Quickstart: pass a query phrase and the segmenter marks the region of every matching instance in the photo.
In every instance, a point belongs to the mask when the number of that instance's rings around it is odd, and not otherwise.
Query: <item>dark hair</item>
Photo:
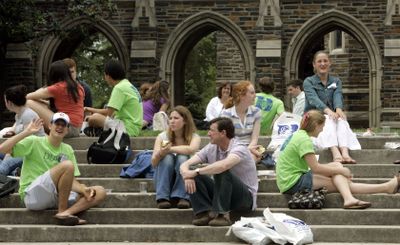
[[[6,100],[10,101],[17,106],[23,106],[26,104],[26,100],[27,88],[25,85],[15,85],[17,86],[8,87],[10,88],[6,89],[4,93],[5,97]]]
[[[113,79],[119,81],[125,78],[126,77],[124,68],[120,62],[116,60],[109,60],[105,65],[104,70],[106,75],[108,75]]]
[[[291,86],[295,88],[298,87],[303,91],[303,81],[300,79],[293,79],[295,80],[291,80],[287,85],[287,87]]]
[[[263,77],[259,79],[259,85],[261,89],[262,92],[270,94],[271,93],[275,90],[275,85],[273,81],[270,77]]]
[[[230,139],[234,138],[235,136],[235,129],[232,121],[230,118],[223,117],[219,117],[212,119],[209,123],[211,125],[215,123],[217,124],[217,128],[220,133],[223,130],[227,131],[226,132],[226,136]]]
[[[58,82],[66,82],[67,86],[67,91],[68,93],[75,103],[78,102],[79,95],[78,84],[72,79],[68,66],[61,60],[60,60],[53,62],[50,66],[49,76],[49,80],[48,85],[52,85]]]
[[[230,91],[230,96],[232,96],[232,84],[228,81],[221,83],[219,87],[218,88],[217,92],[218,98],[221,98],[222,96],[222,92],[223,88],[227,87],[225,86],[230,86],[231,90]]]

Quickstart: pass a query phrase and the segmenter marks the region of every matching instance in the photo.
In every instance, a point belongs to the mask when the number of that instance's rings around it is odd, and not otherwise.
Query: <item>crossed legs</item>
[[[399,186],[399,178],[395,177],[388,181],[383,183],[377,184],[355,183],[349,179],[342,175],[335,175],[331,177],[324,176],[316,174],[313,174],[313,188],[316,189],[323,187],[327,188],[328,192],[339,192],[344,200],[344,208],[348,207],[350,208],[355,205],[365,205],[366,207],[370,205],[370,203],[361,201],[353,196],[353,194],[368,194],[385,193],[392,194],[396,192]]]
[[[76,214],[97,205],[105,199],[106,193],[103,187],[99,186],[87,187],[77,182],[74,177],[74,164],[70,161],[64,161],[54,167],[50,171],[50,175],[57,189],[58,195],[58,213],[55,215],[59,217],[64,217]],[[68,200],[71,190],[80,193],[79,199],[70,207],[68,207]]]

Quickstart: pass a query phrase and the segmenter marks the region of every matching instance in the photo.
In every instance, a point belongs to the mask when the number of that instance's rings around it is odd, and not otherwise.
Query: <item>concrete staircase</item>
[[[0,199],[0,242],[13,242],[17,243],[30,242],[42,243],[91,242],[142,242],[146,243],[165,242],[218,243],[223,244],[240,242],[233,235],[225,236],[229,227],[196,227],[191,225],[192,215],[192,210],[180,210],[176,209],[160,210],[156,208],[154,188],[152,181],[145,179],[119,179],[119,173],[123,165],[87,165],[86,160],[86,149],[96,139],[92,138],[66,139],[76,150],[76,155],[82,175],[79,179],[84,183],[90,185],[102,185],[111,192],[103,204],[84,213],[82,217],[88,220],[91,224],[73,227],[62,227],[54,225],[53,217],[55,210],[36,212],[26,210],[20,200],[18,195],[14,194],[6,198]],[[283,212],[303,220],[312,227],[315,241],[322,244],[333,242],[340,244],[353,242],[361,244],[366,243],[400,243],[400,194],[392,195],[385,194],[365,195],[358,195],[362,199],[373,203],[372,208],[365,210],[342,210],[342,200],[339,194],[328,194],[326,208],[319,210],[291,210],[287,208],[287,200],[283,195],[279,194],[274,179],[261,180],[258,197],[258,208],[255,215],[262,215],[263,208],[270,207],[273,212]],[[400,141],[400,138],[370,137],[372,138],[359,138],[364,150],[353,151],[352,155],[359,163],[355,165],[348,165],[354,173],[356,181],[371,183],[379,183],[391,178],[400,170],[400,166],[392,164],[393,160],[400,159],[400,151],[382,149],[385,141]],[[151,138],[132,138],[132,147],[138,151],[145,149],[152,149],[155,140]],[[139,184],[142,180],[148,182],[148,193],[139,193]],[[320,153],[320,162],[326,162],[332,158],[327,150]],[[261,138],[260,143],[264,145],[268,144],[270,138]],[[202,146],[208,142],[208,138],[203,138]]]

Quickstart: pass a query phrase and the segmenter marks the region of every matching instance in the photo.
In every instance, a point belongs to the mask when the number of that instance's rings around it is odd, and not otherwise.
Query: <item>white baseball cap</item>
[[[68,125],[70,121],[70,119],[68,115],[62,112],[58,112],[54,114],[52,118],[51,123],[53,123],[57,121],[58,120],[62,120]]]

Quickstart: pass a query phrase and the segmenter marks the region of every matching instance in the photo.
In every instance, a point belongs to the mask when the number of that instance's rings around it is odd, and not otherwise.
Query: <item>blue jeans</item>
[[[22,166],[23,161],[22,158],[15,158],[11,157],[4,160],[0,160],[0,174],[5,175],[15,175],[15,170],[17,167],[21,168]]]
[[[180,155],[168,154],[160,161],[158,165],[155,169],[154,179],[156,188],[156,200],[160,200],[162,199],[169,200],[173,198],[184,199],[189,200],[189,196],[186,192],[183,178],[180,174],[180,165],[184,162],[190,158],[186,155]]]

